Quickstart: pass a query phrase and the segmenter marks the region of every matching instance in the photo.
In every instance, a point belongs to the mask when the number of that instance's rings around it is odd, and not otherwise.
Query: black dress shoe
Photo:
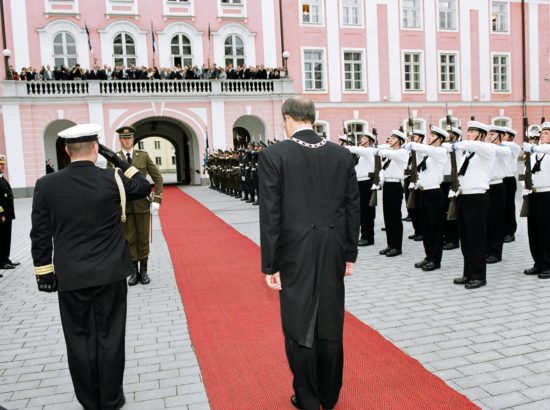
[[[374,241],[370,241],[366,239],[362,239],[358,241],[358,246],[369,246],[374,244]]]
[[[302,409],[301,408],[299,405],[297,397],[294,395],[292,395],[290,399],[291,404],[296,408],[298,409]]]
[[[0,273],[0,278],[4,277],[2,276],[4,275]]]
[[[465,288],[468,289],[474,289],[479,288],[486,285],[486,280],[472,280],[465,284]]]
[[[453,281],[454,284],[461,285],[467,284],[470,280],[470,278],[468,277],[463,276],[459,278],[455,278]]]
[[[423,241],[423,235],[416,235],[414,239],[414,241]]]
[[[424,271],[432,271],[440,268],[441,267],[440,263],[436,263],[431,261],[430,262],[423,266],[422,269]]]
[[[405,216],[407,217],[402,218],[402,221],[408,222],[412,222],[412,218],[409,216]]]
[[[546,270],[544,271],[542,271],[539,275],[538,273],[538,278],[541,279],[549,279],[550,277],[550,271]]]
[[[421,261],[414,264],[414,267],[417,268],[421,268],[426,265],[426,264],[430,262],[430,261],[425,259]]]
[[[379,251],[380,256],[381,255],[384,255],[390,251],[392,249],[389,247],[387,247]]]
[[[526,269],[522,272],[526,275],[537,275],[541,273],[542,273],[542,269],[538,267],[534,266],[533,267]]]
[[[411,234],[413,235],[410,235],[409,234],[408,239],[413,240],[416,238],[416,234]]]
[[[0,269],[15,269],[15,266],[12,265],[8,263],[4,263],[3,265],[0,265]]]
[[[402,251],[397,249],[390,249],[385,255],[388,257],[392,257],[397,256],[402,254]]]
[[[383,227],[382,226],[381,231],[386,231],[386,229],[387,228]]]
[[[19,266],[20,264],[20,262],[14,262],[10,260],[9,259],[8,263],[13,266]]]
[[[491,255],[486,258],[486,263],[489,264],[493,264],[502,261],[502,258],[499,258],[493,255]]]
[[[444,251],[445,250],[450,250],[454,249],[459,248],[459,247],[458,243],[454,243],[451,242],[447,243],[443,246]]]
[[[513,235],[506,235],[503,240],[504,243],[509,243],[515,241],[515,236]]]
[[[123,395],[121,399],[117,405],[116,408],[116,410],[120,410],[126,403],[126,399],[124,395]]]

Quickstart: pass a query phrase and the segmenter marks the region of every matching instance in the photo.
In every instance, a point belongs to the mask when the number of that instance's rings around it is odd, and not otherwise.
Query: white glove
[[[411,151],[413,147],[412,143],[406,143],[401,146],[401,148],[402,148],[406,150]]]
[[[528,152],[530,153],[534,152],[534,145],[526,142],[524,142],[522,146],[524,152]]]
[[[152,208],[152,212],[158,212],[159,208],[160,208],[160,204],[157,202],[152,202],[151,206]]]

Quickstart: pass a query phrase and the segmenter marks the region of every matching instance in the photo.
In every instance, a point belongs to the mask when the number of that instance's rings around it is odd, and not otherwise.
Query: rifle
[[[408,188],[409,190],[409,196],[406,204],[407,209],[415,209],[415,189],[418,182],[417,157],[415,151],[411,151],[411,164],[410,168],[411,174],[410,183]],[[410,115],[410,109],[408,109],[409,113],[408,124],[407,128],[409,141],[413,141],[413,134],[414,124],[411,116]]]
[[[529,217],[529,195],[532,191],[533,185],[531,167],[531,152],[525,152],[524,155],[525,169],[525,173],[523,201],[520,213],[520,217]],[[528,133],[528,121],[527,117],[524,117],[524,128],[525,132],[524,137],[524,141],[528,141],[529,138]]]
[[[382,167],[382,163],[380,155],[375,155],[374,159],[375,163],[374,171],[372,179],[373,183],[371,190],[372,190],[370,199],[369,203],[369,207],[377,207],[377,201],[378,191],[380,187],[380,172]],[[376,138],[375,142],[377,145],[377,131],[373,124],[372,132]]]
[[[447,220],[454,220],[457,218],[456,213],[456,197],[459,189],[458,172],[457,161],[456,156],[456,152],[452,150],[450,153],[451,169],[451,188],[449,194],[449,205],[447,213]],[[446,131],[450,133],[452,132],[452,120],[447,107],[447,101],[446,104]]]

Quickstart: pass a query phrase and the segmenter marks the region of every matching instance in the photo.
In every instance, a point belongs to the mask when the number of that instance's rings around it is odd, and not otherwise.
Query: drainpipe
[[[283,13],[282,0],[279,0],[279,4],[280,24],[281,44],[281,57],[285,50],[284,39],[284,32],[283,17]],[[282,63],[284,67],[285,64],[285,60],[283,56],[282,58]]]
[[[522,29],[522,97],[523,115],[525,119],[527,116],[527,107],[526,102],[527,98],[526,83],[526,38],[525,11],[525,0],[522,0],[521,5]],[[524,120],[523,129],[523,134],[525,137],[527,131],[526,126]]]

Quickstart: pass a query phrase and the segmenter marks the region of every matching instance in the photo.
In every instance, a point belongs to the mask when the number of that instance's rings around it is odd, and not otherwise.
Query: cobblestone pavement
[[[523,269],[532,265],[527,243],[525,221],[520,219],[516,242],[505,244],[504,261],[488,267],[488,287],[470,291],[452,284],[452,279],[462,272],[461,250],[445,251],[441,270],[426,273],[412,266],[424,257],[421,243],[404,239],[403,256],[388,258],[377,254],[385,246],[384,233],[380,231],[381,213],[377,221],[376,246],[361,248],[355,274],[347,280],[347,309],[455,388],[485,409],[550,409],[550,303],[546,297],[550,283],[521,274]],[[30,255],[30,199],[17,199],[11,259],[23,262],[16,270],[4,271],[0,283],[0,404],[9,409],[78,409],[67,368],[65,347],[59,317],[56,296],[37,292]],[[155,217],[150,264],[152,284],[129,289],[127,335],[127,361],[124,387],[129,409],[208,409],[209,405],[187,328],[185,315],[174,277],[168,251],[158,221]],[[187,192],[240,232],[259,243],[258,208],[204,187],[185,187]],[[412,225],[405,223],[404,238],[412,233]]]

